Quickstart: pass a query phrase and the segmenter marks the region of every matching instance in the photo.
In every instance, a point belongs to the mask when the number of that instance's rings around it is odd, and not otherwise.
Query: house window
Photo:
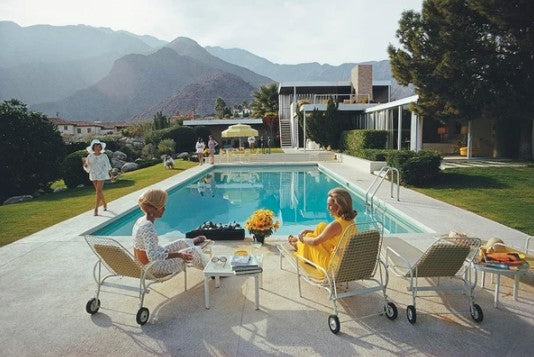
[[[66,132],[68,130],[68,126],[65,125],[63,128]]]
[[[77,133],[80,134],[81,134],[81,128],[77,128]]]
[[[87,128],[87,133],[91,133],[91,128]]]

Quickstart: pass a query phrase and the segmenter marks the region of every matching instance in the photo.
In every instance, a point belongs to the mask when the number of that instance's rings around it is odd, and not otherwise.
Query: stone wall
[[[361,64],[353,67],[351,71],[351,82],[355,92],[357,100],[362,97],[369,96],[369,100],[373,99],[372,73],[372,65],[361,65]]]

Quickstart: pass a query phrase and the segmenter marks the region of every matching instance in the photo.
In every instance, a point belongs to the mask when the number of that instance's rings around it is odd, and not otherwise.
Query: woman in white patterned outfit
[[[83,166],[84,170],[89,173],[89,178],[92,182],[96,191],[96,202],[94,211],[94,215],[98,217],[98,208],[101,202],[106,212],[107,210],[107,205],[103,191],[104,181],[110,179],[111,164],[108,157],[104,152],[106,144],[95,138],[86,149],[90,153],[86,158],[82,158]]]
[[[182,238],[163,246],[159,245],[158,236],[154,224],[155,220],[164,214],[167,197],[167,192],[157,189],[153,189],[147,191],[140,196],[139,201],[139,206],[146,215],[138,219],[134,225],[132,233],[134,240],[133,244],[135,256],[141,263],[146,264],[153,261],[159,261],[154,267],[154,272],[158,274],[169,274],[183,271],[183,263],[192,263],[194,267],[202,270],[210,258],[201,252],[201,248],[194,245],[202,242],[207,238],[204,236],[198,236],[193,239]]]

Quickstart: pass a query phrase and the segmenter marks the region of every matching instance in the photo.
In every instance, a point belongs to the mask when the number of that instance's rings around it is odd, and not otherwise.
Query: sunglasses
[[[225,264],[226,264],[227,260],[227,257],[223,256],[221,257],[213,257],[211,260],[211,262],[216,263],[220,261],[221,262]]]

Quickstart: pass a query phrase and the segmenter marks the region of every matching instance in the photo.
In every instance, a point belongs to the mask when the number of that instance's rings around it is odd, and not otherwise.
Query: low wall
[[[356,168],[366,172],[373,173],[374,171],[378,171],[383,167],[388,164],[384,161],[371,161],[364,159],[344,154],[337,153],[341,161],[350,165]]]

